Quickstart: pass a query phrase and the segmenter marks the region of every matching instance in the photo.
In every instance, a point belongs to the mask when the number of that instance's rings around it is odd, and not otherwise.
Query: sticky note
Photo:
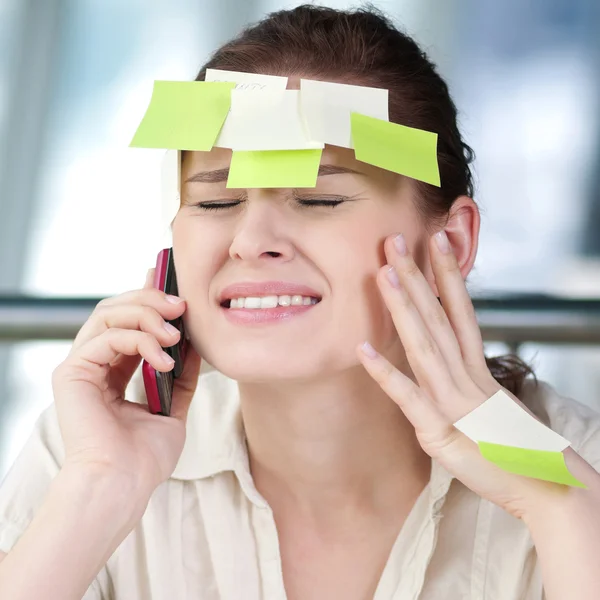
[[[235,89],[253,90],[270,89],[286,89],[288,81],[288,77],[223,70],[210,68],[206,70],[205,81],[210,82],[220,81],[223,82],[233,82],[236,84]]]
[[[300,97],[301,109],[311,139],[338,146],[349,148],[353,148],[350,115],[355,112],[388,121],[388,90],[379,88],[301,79],[300,86]]]
[[[308,150],[262,151],[233,151],[226,188],[296,188],[315,187],[317,179],[322,150],[317,148]]]
[[[571,444],[564,438],[533,417],[504,392],[500,390],[471,412],[456,422],[454,426],[476,443],[481,440],[491,443],[509,446],[515,446],[535,450],[562,451]]]
[[[562,452],[557,452],[541,450],[534,450],[501,445],[484,442],[478,443],[482,455],[488,460],[494,463],[506,471],[520,475],[576,487],[587,488],[584,484],[577,480],[568,470]]]
[[[586,487],[568,472],[562,451],[569,446],[570,442],[533,417],[504,392],[500,390],[478,407],[456,422],[454,426],[478,445],[483,456],[507,471],[540,479],[581,487]]]
[[[287,150],[323,148],[323,143],[311,142],[300,115],[298,90],[288,90],[266,89],[252,91],[235,89],[231,94],[231,110],[219,135],[215,145],[236,150]]]
[[[356,158],[361,161],[421,181],[440,187],[440,177],[437,156],[437,134],[370,117],[363,114],[351,113],[351,120],[352,134]]]
[[[136,147],[207,151],[211,150],[229,111],[231,92],[236,83],[218,82],[155,81],[152,96],[147,110],[129,146]]]

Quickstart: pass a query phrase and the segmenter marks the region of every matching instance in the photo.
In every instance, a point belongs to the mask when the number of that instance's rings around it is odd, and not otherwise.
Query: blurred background
[[[300,3],[269,0],[0,0],[0,479],[19,452],[40,412],[52,402],[50,373],[69,351],[69,336],[85,318],[97,300],[141,285],[156,256],[160,215],[159,168],[162,152],[127,148],[146,109],[155,79],[193,79],[202,63],[217,46],[266,13]],[[600,409],[600,57],[600,1],[592,0],[391,0],[374,2],[423,45],[448,82],[460,111],[463,134],[476,152],[477,199],[483,211],[479,256],[469,282],[491,355],[513,350],[532,363],[539,377],[557,386],[560,392]],[[339,0],[324,2],[337,9],[356,5]]]

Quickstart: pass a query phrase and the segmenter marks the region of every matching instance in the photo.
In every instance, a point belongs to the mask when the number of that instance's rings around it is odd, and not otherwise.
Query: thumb
[[[200,355],[196,352],[191,342],[188,342],[188,347],[184,364],[184,368],[180,377],[174,380],[174,385],[170,416],[186,422],[189,409],[192,400],[198,383],[201,361]]]

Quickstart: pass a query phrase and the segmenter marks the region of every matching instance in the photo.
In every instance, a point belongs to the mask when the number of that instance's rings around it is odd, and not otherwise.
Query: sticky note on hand
[[[440,187],[440,177],[437,156],[437,134],[370,117],[364,114],[352,113],[351,118],[352,135],[356,158],[363,162],[421,181]]]
[[[567,485],[586,488],[586,486],[571,475],[566,466],[562,451],[569,446],[570,442],[543,424],[527,412],[503,391],[501,390],[453,425],[478,445],[483,456],[506,471],[521,475]]]
[[[209,82],[165,81],[156,80],[154,84],[153,93],[147,110],[129,146],[133,147],[158,148],[180,150],[210,151],[228,114],[231,100],[231,90],[235,87],[235,83],[225,82]]]

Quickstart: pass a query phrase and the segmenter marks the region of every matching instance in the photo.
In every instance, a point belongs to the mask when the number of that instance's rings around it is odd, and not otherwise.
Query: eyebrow
[[[186,179],[184,183],[218,183],[226,181],[228,180],[229,168],[199,172]],[[361,175],[361,173],[355,170],[346,167],[334,165],[328,165],[327,164],[319,166],[318,176],[341,174],[354,174]]]

